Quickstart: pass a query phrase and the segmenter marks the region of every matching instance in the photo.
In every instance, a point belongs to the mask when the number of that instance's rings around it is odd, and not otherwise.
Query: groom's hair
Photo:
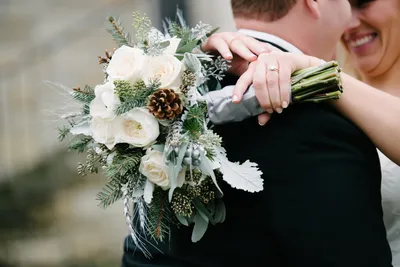
[[[264,20],[269,21],[274,21],[279,19],[285,16],[297,2],[297,0],[231,0],[231,4],[234,16],[237,17],[256,19]]]

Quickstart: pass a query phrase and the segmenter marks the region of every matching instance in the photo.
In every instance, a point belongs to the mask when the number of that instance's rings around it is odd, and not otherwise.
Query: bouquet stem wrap
[[[323,101],[339,99],[343,91],[340,76],[340,69],[336,61],[332,61],[323,64],[317,67],[312,67],[294,72],[291,79],[291,104],[305,102],[311,102],[318,103]],[[221,90],[208,92],[204,97],[207,104],[209,118],[212,123],[217,124],[221,124],[233,122],[238,122],[265,112],[260,105],[256,97],[254,87],[251,85],[244,95],[240,103],[233,103],[232,98],[234,85],[225,87]]]

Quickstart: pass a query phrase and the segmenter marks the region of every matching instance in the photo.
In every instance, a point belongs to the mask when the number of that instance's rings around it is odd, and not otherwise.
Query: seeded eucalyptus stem
[[[340,74],[341,71],[336,61],[331,61],[316,67],[312,67],[297,71],[292,74],[291,83],[292,102],[295,103],[308,102],[312,102],[316,103],[329,100],[339,99],[343,91],[341,83]]]

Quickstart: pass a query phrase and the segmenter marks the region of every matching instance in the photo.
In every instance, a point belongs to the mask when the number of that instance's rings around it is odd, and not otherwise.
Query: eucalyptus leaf
[[[193,243],[194,242],[198,242],[204,235],[207,230],[209,222],[205,219],[199,214],[197,214],[194,219],[194,223],[195,223],[193,230],[191,239]]]
[[[175,52],[178,54],[183,54],[188,52],[188,53],[192,52],[193,49],[199,44],[198,41],[199,40],[192,40],[181,47]]]
[[[210,201],[207,206],[208,211],[209,209],[210,214],[212,217],[213,218],[214,218],[216,210],[216,205],[215,201]]]
[[[224,222],[226,215],[226,210],[224,202],[221,200],[217,200],[216,203],[216,210],[215,219],[216,223],[220,223]]]
[[[213,216],[208,209],[204,206],[202,202],[201,202],[197,199],[196,198],[193,202],[194,205],[196,209],[199,213],[202,216],[206,219],[210,221],[214,226],[216,223],[213,217]]]
[[[170,181],[171,186],[168,193],[169,193],[168,197],[170,202],[172,201],[172,197],[174,191],[178,185],[178,175],[182,168],[182,162],[188,145],[187,141],[180,146],[178,157],[174,160],[176,161],[170,161],[168,165],[168,177]]]
[[[180,223],[186,226],[189,226],[189,222],[188,222],[187,218],[183,217],[183,216],[176,214],[176,216]]]
[[[155,144],[151,146],[154,150],[161,152],[164,152],[165,145],[163,144]]]

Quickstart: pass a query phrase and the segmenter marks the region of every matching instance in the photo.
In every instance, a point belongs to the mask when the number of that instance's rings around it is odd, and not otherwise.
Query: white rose
[[[117,133],[116,138],[116,143],[127,143],[136,147],[145,147],[151,144],[156,140],[159,135],[159,125],[156,119],[147,109],[143,108],[136,108],[122,115],[117,117],[116,122],[117,123],[116,130]]]
[[[134,48],[126,46],[122,46],[115,51],[110,62],[107,67],[106,71],[108,75],[108,81],[123,80],[130,81],[133,83],[137,81],[140,77],[140,71],[144,62],[144,54],[142,50],[137,48]]]
[[[185,68],[184,64],[179,60],[175,57],[171,55],[164,55],[166,56],[150,57],[148,59],[146,65],[143,72],[143,77],[145,82],[148,83],[150,80],[159,79],[160,84],[161,82],[160,88],[178,89],[182,82],[181,76]]]
[[[141,162],[139,167],[139,171],[151,182],[159,186],[166,191],[170,186],[170,182],[168,178],[168,169],[165,163],[164,157],[162,152],[155,150],[149,149],[146,154],[142,157]]]
[[[168,47],[163,51],[163,55],[174,55],[176,52],[179,45],[182,39],[174,37],[167,40],[165,40],[170,42],[170,43]]]
[[[112,82],[107,82],[106,84],[95,86],[95,99],[93,99],[89,106],[90,110],[90,115],[93,117],[98,117],[104,119],[115,119],[115,108],[120,102],[117,95],[116,96],[114,89],[116,88]]]
[[[112,149],[115,145],[115,134],[114,130],[115,128],[115,124],[114,126],[115,121],[105,120],[105,119],[93,117],[91,121],[90,127],[91,129],[92,134],[92,138],[97,142],[106,145],[108,149]]]

